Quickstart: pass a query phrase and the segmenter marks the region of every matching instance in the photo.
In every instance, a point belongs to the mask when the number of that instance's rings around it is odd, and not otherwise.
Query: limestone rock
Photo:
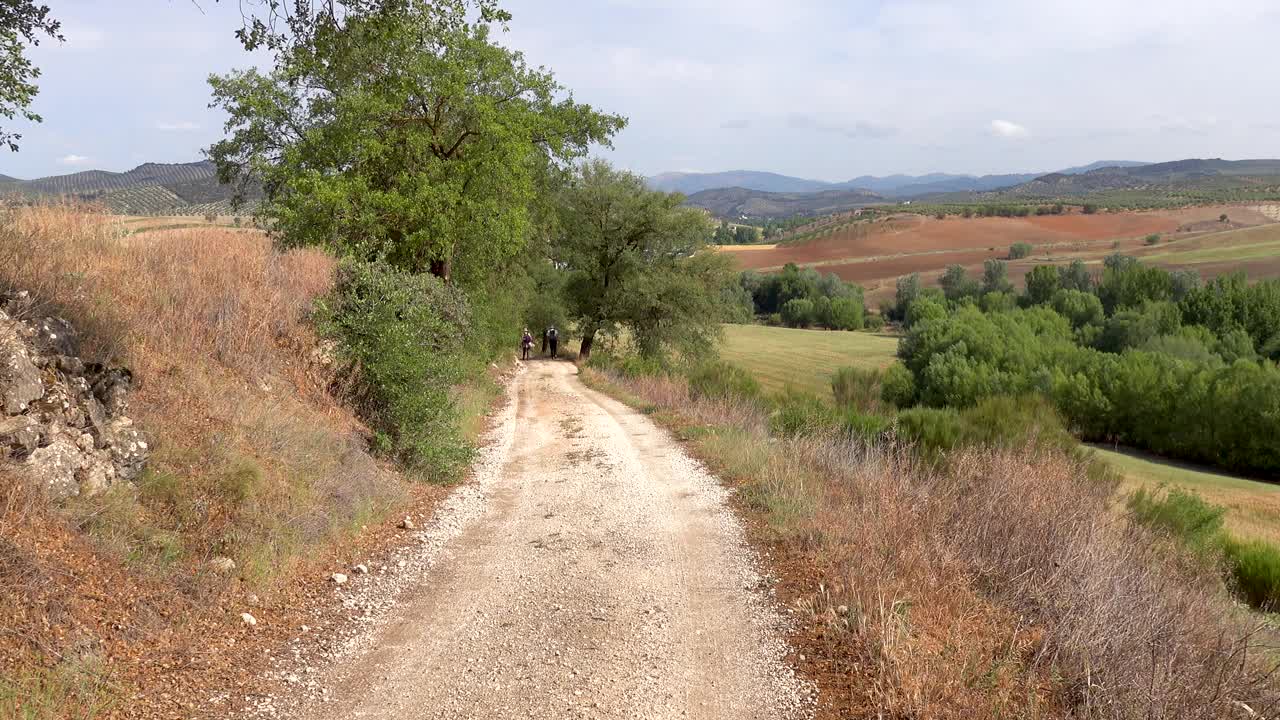
[[[30,453],[25,463],[38,487],[55,499],[65,499],[79,494],[80,490],[77,474],[85,465],[86,459],[80,448],[66,438],[61,436],[52,443],[36,449]]]
[[[0,327],[0,409],[6,415],[16,415],[25,411],[30,403],[44,397],[44,389],[39,370],[32,361],[30,354],[12,330]]]

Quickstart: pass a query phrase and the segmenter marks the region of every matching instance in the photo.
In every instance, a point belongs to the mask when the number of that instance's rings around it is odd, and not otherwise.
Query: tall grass
[[[824,650],[828,687],[847,717],[970,717],[1211,718],[1243,713],[1242,702],[1264,717],[1275,709],[1275,689],[1258,630],[1234,605],[1218,574],[1157,534],[1113,511],[1114,479],[1096,477],[1084,462],[1045,442],[950,450],[944,463],[922,462],[909,446],[893,442],[868,443],[835,427],[781,435],[772,432],[767,408],[691,397],[679,378],[631,379],[588,371],[588,380],[622,389],[678,426],[697,425],[697,450],[737,483],[742,497],[763,515],[794,560],[813,568],[821,583],[805,588],[797,601]]]

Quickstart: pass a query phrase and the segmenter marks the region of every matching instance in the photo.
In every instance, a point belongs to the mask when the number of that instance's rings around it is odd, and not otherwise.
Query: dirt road
[[[386,622],[362,644],[370,649],[325,671],[326,701],[306,702],[288,714],[301,718],[622,718],[781,719],[806,717],[809,691],[785,665],[779,618],[767,600],[767,583],[759,574],[738,522],[726,506],[726,491],[648,418],[581,385],[572,363],[532,362],[512,382],[512,403],[494,434],[504,446],[490,456],[490,471],[460,510],[445,508],[435,522],[457,526],[416,586],[408,588]]]

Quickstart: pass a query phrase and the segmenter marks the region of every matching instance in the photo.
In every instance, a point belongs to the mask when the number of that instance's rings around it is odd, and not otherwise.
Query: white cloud
[[[83,165],[90,162],[91,158],[84,156],[73,154],[69,154],[59,159],[58,163],[63,165],[74,166]]]
[[[996,119],[990,122],[990,127],[992,132],[996,135],[1007,138],[1018,138],[1028,136],[1028,131],[1026,127],[1007,120]]]
[[[178,122],[158,122],[155,127],[159,130],[164,131],[194,131],[200,129],[200,125],[196,123],[188,121],[182,121]]]

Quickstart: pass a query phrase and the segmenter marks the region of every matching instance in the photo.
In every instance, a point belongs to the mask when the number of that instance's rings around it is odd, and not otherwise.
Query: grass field
[[[884,367],[894,362],[898,339],[895,335],[798,329],[748,325],[726,325],[724,341],[721,352],[724,359],[751,372],[767,390],[782,390],[788,387],[810,391],[825,397],[831,394],[830,377],[839,368],[849,366]]]
[[[1226,525],[1233,535],[1247,539],[1261,539],[1280,543],[1280,485],[1250,480],[1190,466],[1130,450],[1115,450],[1092,446],[1098,456],[1121,472],[1125,478],[1122,490],[1125,494],[1140,487],[1154,488],[1162,483],[1197,492],[1207,501],[1227,508]]]

